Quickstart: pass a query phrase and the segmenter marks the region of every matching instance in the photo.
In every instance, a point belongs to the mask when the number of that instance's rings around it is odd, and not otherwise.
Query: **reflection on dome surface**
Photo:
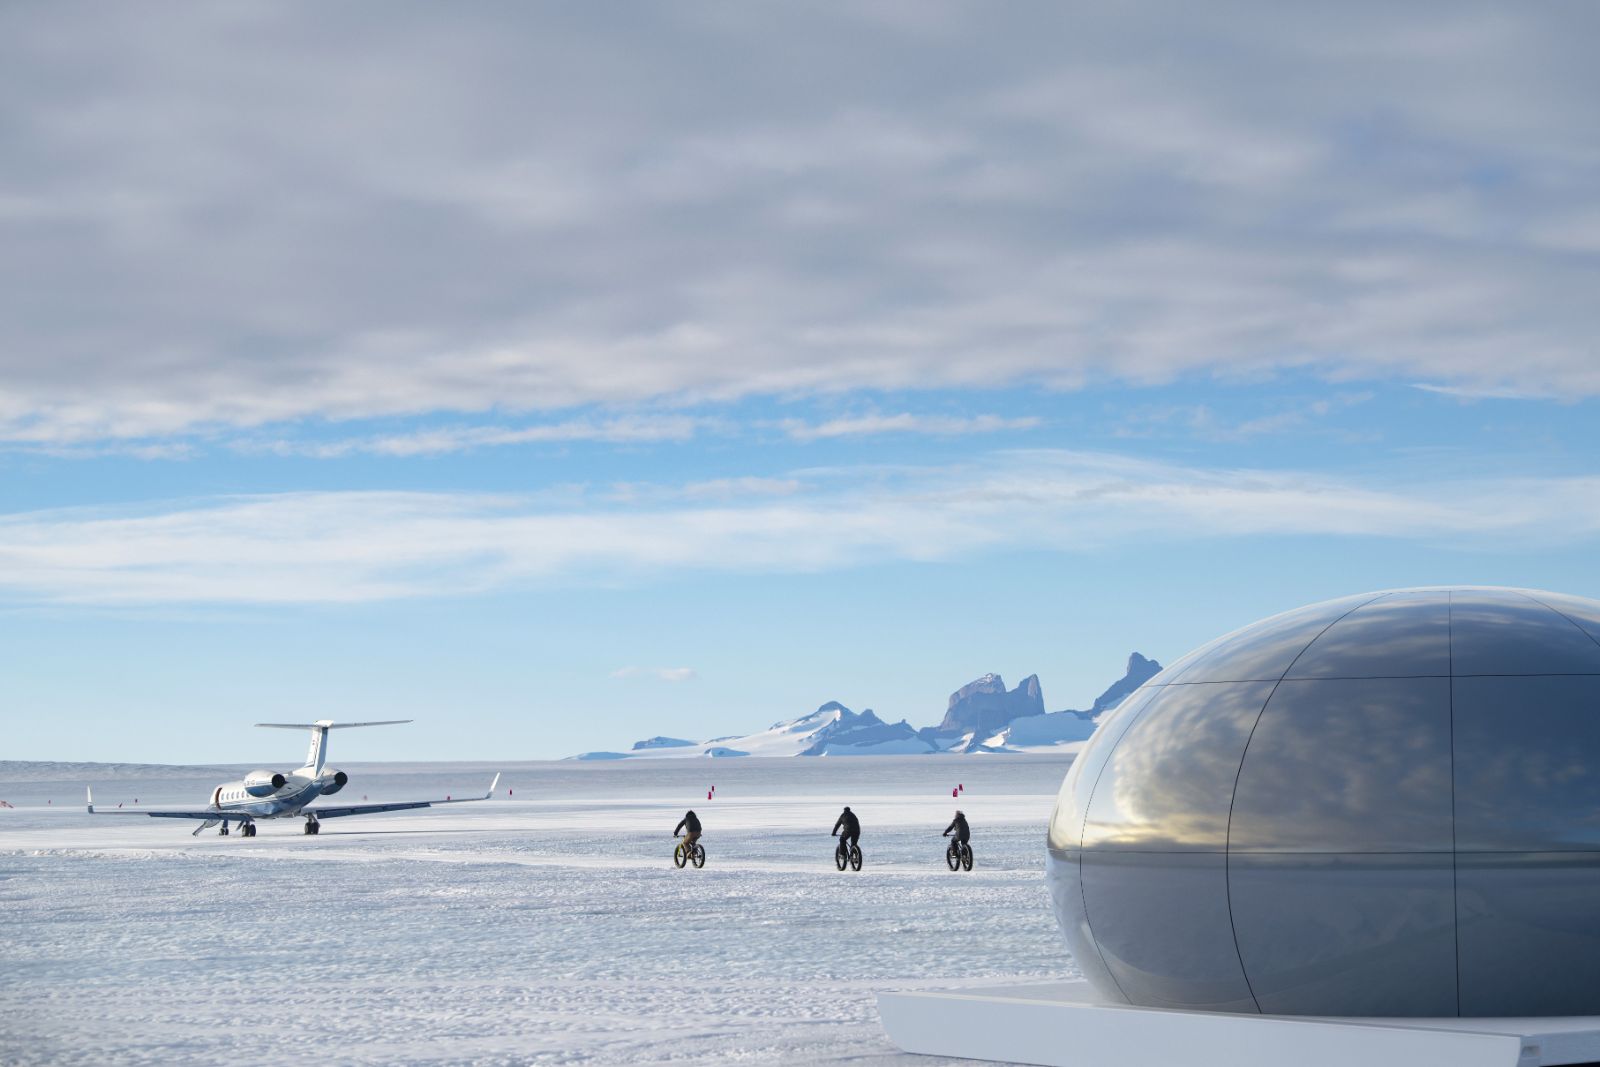
[[[1279,1014],[1400,1016],[1600,1014],[1600,602],[1559,594],[1504,589],[1440,588],[1364,594],[1297,609],[1226,635],[1171,665],[1109,714],[1067,774],[1050,826],[1048,872],[1056,912],[1083,973],[1108,1002]]]

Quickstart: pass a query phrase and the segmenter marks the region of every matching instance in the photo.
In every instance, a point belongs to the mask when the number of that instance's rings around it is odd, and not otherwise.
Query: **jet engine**
[[[348,783],[348,775],[341,770],[333,769],[327,769],[319,780],[319,786],[323,795],[330,795],[336,793]]]
[[[244,778],[243,783],[244,789],[250,796],[260,798],[270,796],[286,784],[286,779],[284,775],[264,770],[258,770],[252,772]]]

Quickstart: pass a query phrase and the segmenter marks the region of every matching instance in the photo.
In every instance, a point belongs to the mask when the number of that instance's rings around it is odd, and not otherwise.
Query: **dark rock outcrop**
[[[959,736],[971,733],[976,741],[991,736],[1015,719],[1045,713],[1038,675],[1031,675],[1009,692],[1001,676],[991,673],[964,686],[950,696],[946,716],[934,732],[941,736]]]
[[[1136,651],[1130,654],[1124,677],[1111,685],[1096,699],[1091,709],[1092,714],[1097,714],[1115,707],[1128,695],[1162,670],[1162,664],[1147,658]]]

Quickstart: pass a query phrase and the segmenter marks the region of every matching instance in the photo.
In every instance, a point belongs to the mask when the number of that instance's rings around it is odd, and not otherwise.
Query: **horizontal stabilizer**
[[[330,729],[377,726],[410,723],[415,720],[387,720],[383,721],[355,722],[342,723],[329,721],[321,721],[313,723],[258,723],[253,725],[259,727],[289,729],[314,729],[325,728]]]

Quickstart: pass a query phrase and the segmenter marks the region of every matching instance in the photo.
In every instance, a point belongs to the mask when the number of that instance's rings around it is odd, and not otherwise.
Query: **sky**
[[[348,759],[547,759],[663,734],[695,739],[749,732],[834,700],[919,726],[939,721],[950,692],[981,674],[1040,675],[1048,708],[1086,707],[1136,650],[1164,662],[1262,615],[1347,593],[1420,584],[1508,584],[1600,597],[1600,72],[1591,59],[1600,13],[1593,5],[1003,5],[933,2],[592,4],[222,3],[196,7],[6,5],[0,16],[0,759],[288,763],[302,748],[254,722],[415,718],[415,725],[340,736]]]

